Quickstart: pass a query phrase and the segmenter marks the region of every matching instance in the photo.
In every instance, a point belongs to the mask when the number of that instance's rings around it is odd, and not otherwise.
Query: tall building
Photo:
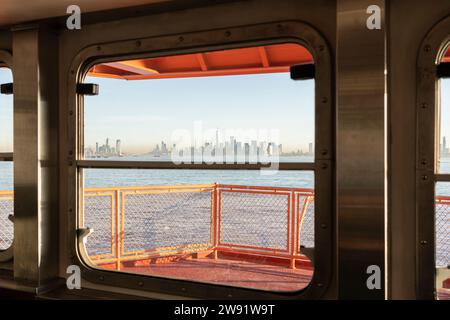
[[[313,154],[313,143],[309,143],[309,154]]]
[[[118,155],[120,156],[122,154],[121,149],[121,141],[122,140],[118,139],[116,141],[116,150],[115,150],[117,154]]]
[[[443,139],[442,150],[442,154],[446,154],[447,153],[446,138],[444,135]]]
[[[220,130],[216,129],[216,141],[215,148],[218,148],[219,146],[219,131]]]

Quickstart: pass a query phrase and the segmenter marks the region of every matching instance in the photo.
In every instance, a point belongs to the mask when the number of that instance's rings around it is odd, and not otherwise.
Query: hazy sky
[[[254,129],[258,132],[278,130],[279,134],[279,143],[283,143],[283,151],[302,149],[306,152],[309,143],[314,141],[314,81],[292,81],[288,73],[271,74],[148,80],[131,81],[88,77],[85,81],[100,84],[100,96],[85,97],[85,145],[93,148],[96,142],[103,144],[108,136],[112,142],[121,138],[123,151],[128,152],[147,152],[153,149],[155,145],[163,140],[169,146],[173,144],[172,135],[175,130],[183,129],[193,133],[195,121],[201,121],[203,130],[213,131],[217,127],[227,140],[226,130]],[[236,136],[238,140],[245,140],[245,137]]]
[[[87,78],[86,82],[94,82],[100,84],[100,96],[86,97],[86,144],[93,147],[98,140],[102,145],[108,136],[113,144],[116,139],[122,139],[123,151],[134,152],[147,152],[154,148],[155,144],[163,140],[170,145],[173,129],[184,129],[193,131],[194,121],[201,120],[204,130],[214,128],[224,129],[231,128],[279,129],[281,142],[284,150],[301,148],[307,151],[308,143],[313,141],[313,115],[314,86],[313,81],[291,81],[287,74],[267,74],[242,76],[131,81],[95,78]],[[0,95],[0,152],[12,151],[13,95]],[[442,107],[441,114],[442,121],[441,134],[447,137],[447,144],[450,148],[450,79],[441,82]],[[12,82],[12,76],[8,69],[0,68],[0,83]]]
[[[13,95],[6,95],[0,94],[0,152],[12,152],[13,138]],[[10,69],[4,68],[0,68],[0,84],[12,82],[12,75]]]
[[[442,79],[441,82],[441,140],[440,140],[442,144],[442,137],[445,136],[447,141],[447,148],[450,148],[450,79]]]

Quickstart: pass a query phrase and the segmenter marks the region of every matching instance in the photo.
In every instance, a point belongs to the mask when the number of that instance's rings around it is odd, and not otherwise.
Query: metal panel
[[[430,107],[416,100],[417,58],[420,45],[430,28],[438,21],[450,13],[450,2],[446,0],[434,0],[427,6],[420,0],[398,0],[389,2],[389,35],[388,52],[389,62],[388,69],[390,134],[391,140],[389,146],[389,169],[390,175],[389,193],[390,197],[389,238],[389,281],[391,285],[389,295],[393,299],[417,299],[417,274],[419,270],[416,265],[417,257],[416,248],[418,243],[416,215],[416,201],[421,201],[416,195],[416,174],[419,186],[427,182],[422,179],[423,174],[415,171],[418,165],[426,171],[432,171],[433,161],[433,155],[428,153],[427,157],[416,158],[416,125],[417,113],[413,112],[414,108],[418,112],[429,112]],[[428,128],[432,128],[435,123],[431,123]]]
[[[11,261],[13,257],[14,246],[14,242],[13,241],[11,245],[8,249],[4,250],[0,250],[0,269],[4,267],[9,269],[9,264],[8,266],[2,265],[2,263]],[[0,65],[5,66],[12,69],[12,56],[8,51],[0,50]],[[0,161],[12,161],[13,159],[13,153],[11,152],[9,153],[0,153]],[[12,232],[14,233],[14,228],[13,226]],[[13,192],[12,190],[11,193]]]
[[[436,175],[438,158],[439,142],[439,82],[436,76],[436,66],[445,54],[444,50],[450,41],[450,15],[432,28],[420,45],[417,62],[417,98],[416,102],[417,120],[417,136],[416,175],[417,200],[416,204],[418,228],[416,241],[417,267],[417,294],[420,299],[433,299],[435,295],[435,277],[436,273],[435,264],[435,182],[441,178],[445,181],[446,175]]]
[[[385,286],[382,279],[382,290],[369,290],[366,283],[368,277],[367,268],[371,265],[379,266],[384,279],[385,240],[386,182],[385,144],[386,140],[385,63],[385,40],[384,1],[338,0],[337,13],[337,38],[338,44],[337,67],[337,92],[338,96],[337,135],[338,234],[339,248],[339,298],[348,299],[384,299]],[[370,30],[365,26],[368,15],[365,10],[371,5],[378,5],[381,9],[381,30]]]
[[[124,287],[138,289],[142,287],[175,294],[183,287],[188,288],[191,295],[204,298],[203,292],[208,289],[209,297],[261,297],[283,298],[281,294],[258,292],[235,288],[222,288],[205,284],[190,284],[172,280],[117,273],[113,274],[103,271],[90,269],[78,258],[73,241],[77,224],[74,213],[80,205],[78,198],[81,177],[77,172],[76,164],[84,156],[81,136],[83,132],[82,113],[82,102],[75,92],[76,85],[82,78],[92,64],[109,60],[115,56],[125,56],[129,59],[170,54],[192,53],[200,50],[233,48],[274,43],[293,42],[305,45],[313,54],[317,64],[316,75],[316,160],[318,164],[315,183],[321,194],[316,201],[317,205],[315,225],[317,238],[322,240],[317,242],[316,253],[322,263],[316,267],[311,285],[298,298],[318,298],[324,294],[331,280],[332,253],[331,234],[333,230],[331,178],[333,170],[332,161],[334,155],[332,125],[333,114],[332,109],[333,99],[331,92],[331,72],[330,55],[327,44],[317,31],[303,23],[295,22],[281,22],[246,26],[187,34],[156,37],[130,41],[119,41],[107,44],[89,46],[76,55],[70,65],[67,85],[65,89],[68,108],[69,139],[68,164],[69,179],[67,184],[69,192],[67,205],[69,209],[68,240],[68,251],[72,256],[71,263],[82,264],[85,279],[97,283],[101,282]],[[128,161],[126,166],[133,166]]]
[[[55,141],[56,125],[55,121],[57,94],[54,89],[57,84],[57,69],[53,62],[58,60],[56,56],[57,51],[54,36],[36,27],[31,27],[14,30],[13,49],[17,54],[14,58],[14,78],[15,82],[14,105],[14,162],[15,214],[15,246],[14,275],[17,281],[24,282],[38,289],[50,279],[56,276],[57,264],[57,231],[54,227],[57,217],[55,209],[57,187],[55,171],[56,165]]]

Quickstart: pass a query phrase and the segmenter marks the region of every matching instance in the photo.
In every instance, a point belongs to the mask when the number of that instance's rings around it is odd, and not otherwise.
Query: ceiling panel
[[[64,16],[66,15],[67,6],[75,4],[81,7],[81,12],[90,12],[136,6],[161,2],[166,2],[171,0],[85,0],[0,0],[0,26],[12,25],[46,18]]]

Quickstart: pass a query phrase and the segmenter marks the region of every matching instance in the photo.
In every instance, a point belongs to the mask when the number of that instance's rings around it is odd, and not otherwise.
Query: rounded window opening
[[[450,182],[441,181],[441,177],[450,174],[450,146],[448,140],[450,137],[450,74],[441,74],[439,82],[440,93],[438,109],[439,119],[438,127],[440,134],[439,133],[438,161],[436,190],[435,213],[435,249],[436,271],[436,287],[438,299],[445,300],[450,300]],[[441,70],[445,70],[444,65],[450,66],[450,47],[444,55],[439,67]]]
[[[85,96],[80,127],[83,139],[81,156],[77,162],[80,175],[80,198],[79,227],[91,229],[82,248],[94,268],[137,274],[273,291],[298,291],[307,287],[313,276],[314,242],[315,181],[319,181],[315,169],[315,85],[311,69],[314,60],[308,50],[298,44],[286,43],[243,48],[97,63],[89,69],[84,80],[86,90],[96,91],[88,83],[98,85],[98,96]],[[297,64],[302,81],[294,81],[290,69]]]

